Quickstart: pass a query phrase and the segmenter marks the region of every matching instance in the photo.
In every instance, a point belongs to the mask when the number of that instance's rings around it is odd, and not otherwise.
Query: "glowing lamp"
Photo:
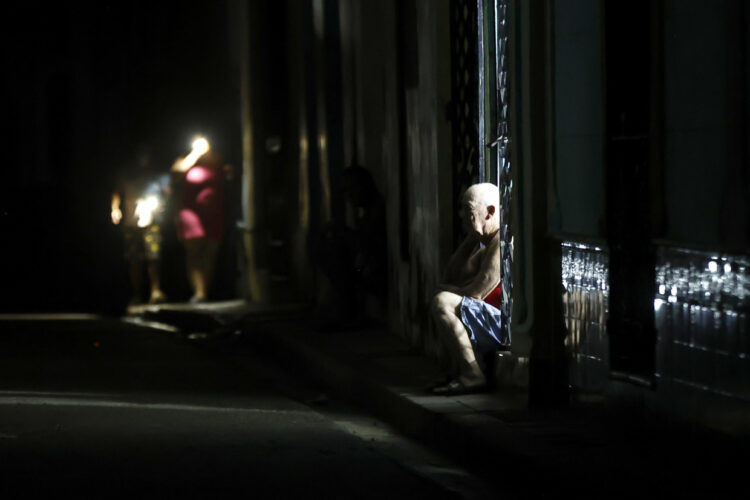
[[[198,137],[193,141],[192,145],[192,149],[194,153],[203,154],[209,150],[209,144],[207,140],[203,137]]]
[[[159,205],[159,200],[157,196],[153,195],[142,198],[140,198],[136,201],[135,214],[137,218],[137,227],[146,227],[153,223],[154,218],[153,216]]]

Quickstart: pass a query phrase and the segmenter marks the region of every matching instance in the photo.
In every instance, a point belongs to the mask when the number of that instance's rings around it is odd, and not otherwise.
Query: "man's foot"
[[[160,304],[166,302],[166,297],[162,291],[161,290],[157,290],[152,292],[149,300],[149,304]]]
[[[454,378],[451,376],[446,376],[440,380],[431,384],[427,389],[429,392],[433,392],[436,388],[449,384]]]
[[[483,392],[487,392],[488,388],[487,383],[481,380],[475,382],[467,383],[460,380],[462,379],[454,379],[443,385],[437,386],[432,389],[433,394],[439,395],[450,396]]]

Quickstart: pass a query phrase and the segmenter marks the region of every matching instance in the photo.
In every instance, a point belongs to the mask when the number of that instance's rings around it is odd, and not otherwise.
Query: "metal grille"
[[[508,203],[511,186],[510,173],[509,121],[510,89],[508,76],[509,14],[508,0],[451,0],[451,27],[453,72],[452,78],[453,161],[455,175],[454,182],[456,199],[470,184],[477,182],[492,182],[506,188]],[[491,158],[485,157],[485,127],[492,143],[487,145],[496,155]]]
[[[452,94],[451,98],[452,138],[453,190],[453,198],[457,204],[464,190],[479,179],[478,147],[479,142],[478,131],[478,59],[477,0],[451,0],[450,8],[451,20]],[[454,239],[456,244],[460,241],[461,229],[460,219],[454,218]]]
[[[513,187],[511,174],[510,139],[510,125],[509,121],[510,93],[508,73],[509,64],[508,57],[509,33],[509,11],[508,0],[494,0],[495,51],[496,125],[495,139],[492,144],[496,152],[496,175],[491,175],[497,183],[500,190],[503,219],[501,229],[502,249],[501,249],[503,301],[502,305],[503,323],[510,330],[513,301],[512,297],[513,279],[512,273],[513,257],[513,233],[510,225],[511,217],[511,202]]]
[[[656,280],[656,295],[654,300],[655,324],[657,331],[657,376],[663,385],[671,385],[674,391],[690,389],[698,393],[721,396],[720,400],[736,400],[750,402],[750,323],[748,319],[750,311],[750,260],[747,256],[705,252],[662,246],[657,249]]]
[[[609,348],[606,330],[609,302],[609,265],[607,253],[601,248],[577,242],[562,242],[561,247],[561,273],[563,289],[563,311],[568,334],[564,342],[571,357],[569,368],[569,382],[576,390],[593,391],[602,391],[608,380],[609,359],[608,354]]]
[[[453,66],[452,86],[454,193],[455,201],[469,185],[478,182],[492,182],[499,185],[503,218],[501,229],[502,251],[502,282],[503,300],[501,310],[504,326],[510,335],[511,312],[513,307],[512,293],[513,237],[510,223],[513,182],[511,178],[509,109],[510,105],[510,82],[508,77],[509,59],[509,28],[510,16],[508,0],[451,0],[451,44]],[[457,244],[461,235],[460,221],[456,219],[454,227],[454,238]],[[492,143],[486,146],[487,135],[492,138]]]
[[[698,406],[713,406],[714,411],[731,410],[733,403],[750,403],[750,260],[747,256],[705,252],[665,246],[658,246],[653,299],[657,334],[656,353],[656,374],[660,396],[676,407],[681,400],[698,401]],[[562,247],[562,274],[564,315],[567,328],[566,346],[571,357],[570,382],[575,389],[586,391],[601,391],[609,381],[609,339],[607,333],[610,288],[608,255],[605,250],[578,242],[563,242]]]

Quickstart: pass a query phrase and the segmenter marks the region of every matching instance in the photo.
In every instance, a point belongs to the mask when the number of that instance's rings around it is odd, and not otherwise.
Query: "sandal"
[[[481,392],[485,392],[488,388],[487,384],[483,383],[468,385],[464,384],[460,379],[454,379],[446,384],[432,388],[433,394],[447,396],[469,394]]]
[[[447,376],[436,382],[434,382],[425,389],[429,392],[432,392],[439,387],[449,384],[453,379],[453,377],[449,376]]]

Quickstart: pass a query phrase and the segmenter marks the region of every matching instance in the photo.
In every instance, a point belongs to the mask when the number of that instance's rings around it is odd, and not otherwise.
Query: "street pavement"
[[[399,436],[377,420],[358,413],[310,381],[295,378],[258,355],[241,331],[212,325],[211,321],[191,320],[192,332],[162,323],[148,323],[84,315],[0,316],[0,498],[119,498],[489,498],[494,496],[480,481],[442,457]]]
[[[0,426],[0,449],[10,451],[17,484],[37,484],[33,479],[43,463],[65,464],[67,455],[60,453],[35,462],[33,450],[77,449],[73,463],[86,463],[98,473],[114,471],[118,492],[132,484],[161,486],[160,493],[208,491],[220,484],[231,493],[256,491],[260,497],[286,498],[300,493],[313,498],[451,498],[636,498],[750,498],[746,475],[747,441],[675,421],[601,396],[579,397],[567,409],[529,410],[524,389],[500,388],[490,393],[448,397],[430,395],[427,387],[442,376],[437,367],[414,348],[379,324],[353,329],[322,328],[313,322],[306,307],[272,309],[236,302],[196,306],[170,305],[137,308],[117,326],[76,330],[78,340],[70,343],[60,331],[21,323],[15,334],[28,340],[12,342],[16,354],[6,355],[0,374],[6,394],[0,394],[0,415],[19,397],[29,398],[14,415],[16,425],[37,421],[29,411],[45,395],[12,393],[21,390],[48,391],[78,401],[94,393],[104,406],[89,405],[86,416],[40,420],[27,434],[28,447],[12,427]],[[44,447],[73,422],[104,422],[78,431],[83,436],[73,448]],[[297,381],[283,384],[263,370],[250,373],[272,359]],[[352,408],[383,423],[361,425],[369,417],[340,418]],[[126,465],[153,455],[155,462],[149,466]],[[100,332],[119,329],[130,332],[102,337]],[[76,477],[69,469],[65,474],[49,473],[56,479]],[[129,434],[117,429],[117,424],[135,426]],[[143,405],[136,408],[113,404],[121,401]],[[153,445],[146,454],[136,443]],[[124,460],[103,459],[115,452]],[[152,425],[162,425],[159,432],[148,433]],[[356,443],[370,443],[364,452]]]
[[[217,324],[213,338],[220,343],[239,330],[239,337],[296,373],[320,384],[332,394],[349,401],[394,426],[402,433],[450,457],[456,464],[488,482],[498,495],[519,498],[629,498],[640,496],[663,498],[750,498],[746,469],[747,438],[723,434],[656,413],[636,401],[619,400],[600,395],[578,395],[567,408],[541,410],[528,408],[525,389],[503,387],[490,393],[448,397],[430,395],[427,388],[443,375],[418,349],[378,324],[352,329],[320,327],[303,311],[285,310],[275,316],[259,315],[253,304],[233,310],[221,306],[178,312],[169,307],[139,311],[138,319],[165,319],[183,329],[205,330],[207,318]],[[194,314],[203,315],[199,322]]]
[[[437,367],[402,339],[377,326],[349,331],[317,331],[305,320],[257,326],[254,338],[277,356],[324,384],[335,394],[354,402],[396,427],[405,434],[447,454],[460,465],[491,483],[495,491],[521,498],[630,498],[644,496],[650,498],[750,498],[746,471],[747,441],[696,427],[650,412],[645,408],[594,395],[576,400],[568,408],[548,409],[529,409],[524,388],[499,388],[493,392],[449,397],[432,395],[427,388],[442,375]]]

